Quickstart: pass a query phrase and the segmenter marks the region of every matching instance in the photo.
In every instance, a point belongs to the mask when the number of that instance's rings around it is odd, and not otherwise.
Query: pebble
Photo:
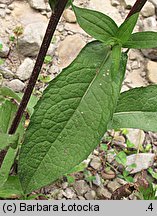
[[[65,192],[64,190],[62,194],[64,194],[62,195],[69,199],[72,199],[75,195],[74,191],[72,189],[68,188],[66,188]]]
[[[101,186],[102,185],[102,181],[98,173],[96,173],[95,178],[92,182],[93,182],[93,184],[97,186]]]
[[[5,18],[6,14],[6,13],[5,9],[1,8],[0,9],[0,17]]]
[[[153,83],[157,84],[157,62],[151,61],[149,60],[147,64],[147,76],[150,82],[151,81]]]
[[[34,67],[34,61],[32,59],[28,58],[27,57],[19,67],[17,70],[17,73],[16,73],[20,80],[24,81],[30,78],[32,71]]]
[[[23,82],[18,79],[15,79],[13,80],[8,83],[7,84],[8,87],[12,89],[12,90],[16,92],[20,92],[24,89],[25,85]]]
[[[81,196],[83,196],[86,192],[90,190],[90,188],[87,183],[83,180],[80,180],[76,182],[73,184],[73,187],[78,195]]]
[[[130,171],[131,175],[132,174],[139,172],[144,169],[148,169],[148,167],[152,166],[155,158],[155,154],[151,153],[140,153],[138,154],[133,154],[129,156],[127,156],[127,159],[126,166],[129,166],[133,164],[136,164],[136,167],[134,169],[132,168],[127,167],[127,170]]]
[[[108,189],[103,187],[99,187],[98,189],[97,187],[96,193],[98,197],[103,198],[110,199],[112,194],[110,193]]]
[[[67,22],[72,23],[76,23],[76,18],[75,13],[71,10],[70,9],[66,9],[63,14],[63,16]]]
[[[7,5],[11,4],[14,0],[0,0],[0,3],[7,4]]]
[[[46,23],[44,22],[36,22],[34,23],[28,24],[25,28],[23,33],[19,39],[18,44],[18,50],[20,54],[29,57],[36,56],[38,54],[44,35],[46,28]]]
[[[2,74],[4,78],[9,79],[14,77],[14,73],[10,70],[0,65],[0,74]]]
[[[107,187],[112,193],[121,186],[116,179],[112,181],[110,181],[107,185]]]
[[[126,4],[125,8],[127,9],[131,9],[134,4],[135,4],[135,0],[125,0],[125,4]]]
[[[46,7],[45,0],[28,0],[29,3],[32,8],[39,10],[46,10]]]
[[[67,66],[74,60],[81,50],[85,45],[85,43],[83,39],[78,35],[77,34],[75,35],[70,35],[65,38],[65,40],[60,43],[58,49],[58,55],[60,60],[60,64],[59,66],[63,68]]]
[[[101,161],[99,157],[93,156],[93,158],[90,163],[90,166],[96,170],[100,169],[101,165]]]
[[[128,129],[127,128],[128,132],[126,135],[127,139],[133,144],[134,144],[134,148],[139,149],[140,147],[143,143],[145,139],[145,132],[144,134],[143,130],[137,129]]]
[[[150,2],[146,2],[146,3],[141,11],[142,16],[146,17],[150,17],[155,15],[155,9],[154,5]]]
[[[8,56],[9,52],[9,48],[2,40],[1,38],[0,40],[0,44],[2,44],[2,49],[0,49],[0,57],[5,58]]]
[[[93,190],[90,191],[85,194],[85,198],[88,200],[94,200],[96,197],[96,192]]]

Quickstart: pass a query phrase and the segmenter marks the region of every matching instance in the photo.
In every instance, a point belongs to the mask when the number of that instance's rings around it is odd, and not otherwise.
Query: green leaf
[[[88,156],[99,143],[107,128],[107,124],[112,117],[118,99],[120,88],[124,74],[126,63],[126,56],[124,55],[122,59],[121,69],[117,76],[116,82],[113,82],[110,69],[112,60],[110,53],[111,53],[110,47],[105,47],[102,43],[96,42],[91,42],[81,52],[71,65],[68,67],[52,81],[44,92],[41,100],[38,101],[31,119],[31,121],[26,133],[25,140],[22,146],[19,158],[19,174],[21,183],[24,191],[27,193],[55,181],[56,180],[88,157]]]
[[[0,95],[2,95],[4,97],[12,98],[16,100],[18,102],[22,101],[21,100],[19,96],[13,91],[9,88],[7,87],[0,87]]]
[[[126,41],[123,45],[124,48],[130,48],[139,49],[156,48],[157,46],[157,32],[140,32],[132,34],[128,41]]]
[[[157,131],[157,123],[156,125],[157,119],[157,85],[151,85],[151,86],[132,89],[121,94],[118,102],[116,110],[113,116],[113,121],[108,125],[108,129],[121,128],[137,128],[148,131]]]
[[[127,159],[126,155],[124,151],[119,152],[116,156],[115,159],[119,164],[121,164],[125,166],[127,161]]]
[[[78,22],[81,27],[82,28],[90,35],[96,39],[103,42],[105,44],[109,44],[115,41],[114,37],[116,34],[118,30],[118,28],[115,22],[108,16],[102,13],[96,11],[83,8],[78,8],[80,7],[73,6],[74,11],[76,15],[77,19]]]
[[[14,162],[15,156],[16,158],[17,150],[18,149],[14,149],[10,148],[9,149],[6,154],[0,169],[0,187],[3,186],[3,185],[7,180],[9,176],[10,170]]]
[[[139,14],[140,13],[137,13],[133,15],[123,22],[121,26],[120,26],[116,35],[116,37],[120,40],[122,44],[125,44],[128,39],[130,38],[131,34],[132,33],[137,21]]]
[[[18,141],[19,137],[18,134],[11,135],[7,134],[1,134],[0,132],[0,151],[6,148],[11,145],[14,149],[15,147],[16,149]]]
[[[157,173],[152,170],[154,169],[150,168],[149,167],[148,171],[152,176],[153,178],[157,180]]]
[[[4,187],[0,187],[0,198],[6,199],[11,198],[15,198],[20,197],[24,194],[23,193],[20,182],[18,176],[10,176],[7,180],[3,186]]]
[[[113,79],[115,77],[116,79],[116,75],[119,70],[121,58],[121,45],[116,45],[112,47],[112,68],[111,68]]]
[[[6,99],[5,99],[1,105],[0,103],[0,133],[5,134],[7,134],[11,125],[13,118],[14,117],[17,110],[17,105],[11,102],[10,100]],[[24,130],[24,126],[23,126],[25,118],[23,117],[17,129],[16,134],[18,134],[19,138],[19,143],[23,138]]]

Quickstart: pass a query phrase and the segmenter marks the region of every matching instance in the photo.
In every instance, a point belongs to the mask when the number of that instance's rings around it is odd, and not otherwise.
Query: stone
[[[119,25],[123,22],[123,20],[121,16],[116,7],[114,7],[111,5],[111,1],[109,0],[105,0],[105,2],[104,4],[104,0],[90,0],[89,3],[89,8],[90,8],[97,11],[101,12],[109,16]]]
[[[65,188],[67,189],[63,192],[63,196],[64,196],[69,199],[72,199],[75,195],[74,191],[72,189],[68,188]]]
[[[0,8],[5,9],[6,7],[6,5],[4,4],[0,4]]]
[[[46,10],[47,7],[46,6],[45,0],[28,0],[29,3],[32,8],[39,10]]]
[[[112,193],[121,186],[117,181],[116,179],[112,181],[110,181],[107,185],[107,187]]]
[[[157,1],[155,0],[149,0],[156,8],[157,6]]]
[[[119,5],[120,5],[120,1],[118,0],[111,0],[111,5],[115,7]]]
[[[43,22],[37,22],[39,23],[34,23],[28,24],[24,30],[24,31],[22,35],[19,39],[18,45],[18,49],[19,53],[25,56],[30,56],[28,57],[36,56],[38,54],[42,41],[43,38],[45,33],[46,28],[46,24]]]
[[[82,196],[87,192],[91,189],[90,188],[87,183],[83,180],[80,180],[76,182],[73,184],[73,187],[78,195],[81,196]]]
[[[68,31],[69,32],[75,33],[76,35],[76,33],[81,34],[87,36],[87,33],[76,23],[77,24],[73,23],[65,23],[64,30]]]
[[[0,74],[2,74],[4,78],[9,79],[9,78],[13,78],[14,77],[14,73],[8,69],[0,65]]]
[[[125,0],[125,6],[126,4],[125,8],[127,9],[131,9],[134,4],[135,4],[135,0]]]
[[[127,128],[128,132],[126,135],[127,139],[133,144],[134,144],[134,148],[136,149],[139,149],[142,145],[145,139],[145,132],[144,134],[143,130],[137,129],[128,129]]]
[[[65,9],[64,14],[63,12],[63,16],[67,22],[72,23],[76,23],[76,18],[75,14],[72,10],[68,9]]]
[[[154,5],[150,2],[146,2],[146,3],[141,11],[142,16],[146,17],[150,17],[155,15],[155,9]]]
[[[10,4],[15,0],[0,0],[0,3],[9,5]]]
[[[141,26],[141,31],[153,31],[157,32],[157,26],[156,17],[154,16],[150,17],[149,17],[143,20],[143,26]],[[157,60],[157,48],[153,48],[155,49],[141,49],[142,52],[144,56],[151,60]]]
[[[102,184],[102,181],[98,173],[95,174],[95,179],[92,181],[94,185],[99,186],[103,185]]]
[[[20,92],[24,89],[25,85],[23,82],[18,79],[15,79],[13,80],[8,83],[7,84],[8,87],[12,89],[12,90],[16,92]]]
[[[16,73],[20,80],[24,81],[30,78],[30,76],[34,67],[34,61],[32,59],[28,58],[27,57],[19,67],[17,70],[17,73]]]
[[[6,16],[6,12],[5,9],[1,8],[0,9],[0,17],[4,18]]]
[[[55,52],[56,48],[56,45],[51,43],[47,52],[47,55],[53,56]]]
[[[155,154],[153,153],[140,153],[138,154],[133,154],[129,156],[127,156],[126,168],[127,166],[126,170],[130,171],[131,175],[132,174],[142,171],[141,170],[147,169],[151,166],[153,165],[155,158]],[[136,167],[134,168],[129,168],[130,164],[131,166],[132,164],[136,164]]]
[[[108,191],[108,189],[103,187],[99,187],[98,189],[97,187],[96,193],[98,197],[103,198],[110,199],[112,194]]]
[[[101,166],[101,161],[99,157],[93,156],[93,158],[90,163],[90,166],[96,170],[98,170]]]
[[[146,81],[142,78],[141,73],[141,68],[134,70],[133,71],[128,73],[126,77],[125,82],[127,82],[129,86],[133,87],[132,88],[144,86],[146,85],[145,82]]]
[[[90,191],[85,194],[85,198],[88,200],[94,200],[96,197],[96,192],[93,190]]]
[[[147,64],[147,76],[150,82],[151,81],[153,83],[157,84],[157,62],[151,61],[149,60]]]
[[[6,14],[11,14],[11,10],[7,8],[6,11],[5,9]]]
[[[1,38],[0,40],[0,45],[2,45],[2,49],[0,49],[0,57],[5,58],[8,56],[9,52],[9,48],[2,40]]]
[[[78,35],[77,34],[75,35],[70,35],[65,38],[65,40],[60,43],[57,52],[58,50],[58,54],[60,61],[59,67],[63,68],[67,66],[74,60],[81,50],[85,45],[85,43],[83,39]]]

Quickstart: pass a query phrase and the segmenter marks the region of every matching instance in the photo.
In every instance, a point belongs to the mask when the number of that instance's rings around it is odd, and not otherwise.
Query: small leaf
[[[154,169],[150,168],[149,167],[148,171],[152,176],[153,178],[157,180],[157,173],[152,170]]]
[[[115,158],[118,163],[123,165],[124,167],[126,164],[127,158],[125,152],[122,151],[118,153]]]
[[[131,176],[126,176],[125,179],[127,182],[133,183],[134,182],[134,178]]]
[[[122,93],[119,98],[116,110],[113,116],[113,119],[108,126],[109,129],[120,128],[137,128],[148,131],[157,131],[157,123],[156,125],[157,119],[157,85],[151,85],[151,86],[132,89],[128,91]]]
[[[108,16],[102,13],[96,11],[83,8],[78,8],[80,7],[73,6],[74,11],[76,15],[77,19],[78,22],[81,27],[85,31],[90,35],[96,39],[100,41],[104,42],[104,44],[109,44],[115,41],[114,37],[118,30],[118,28],[115,22]]]
[[[26,133],[25,140],[21,148],[19,159],[19,170],[20,180],[23,188],[26,193],[30,192],[45,185],[49,184],[62,176],[85,159],[86,159],[89,155],[99,143],[105,132],[109,121],[112,117],[117,101],[126,65],[126,56],[122,55],[122,62],[120,71],[117,74],[117,80],[113,82],[112,73],[108,73],[108,69],[110,71],[112,61],[112,57],[110,47],[107,47],[96,41],[88,44],[81,52],[71,65],[63,70],[56,78],[52,80],[43,95],[41,100],[39,100],[36,106]]]
[[[4,187],[0,187],[0,198],[6,199],[10,198],[14,199],[16,198],[17,200],[17,197],[21,197],[23,194],[22,187],[21,189],[21,184],[20,184],[18,176],[10,176],[7,180],[3,186]]]
[[[0,169],[0,187],[3,186],[3,185],[7,180],[9,176],[10,170],[14,162],[15,156],[16,158],[17,149],[8,148],[10,149],[6,152],[8,153],[6,154]]]
[[[9,88],[4,86],[5,87],[1,87],[0,90],[0,95],[4,96],[2,97],[7,97],[15,99],[17,102],[20,102],[21,100],[19,96],[13,91]]]
[[[19,137],[18,134],[11,135],[7,134],[1,134],[0,132],[0,151],[6,148],[11,145],[13,148],[17,148],[18,141]]]
[[[137,21],[139,14],[140,13],[137,13],[133,15],[123,22],[121,26],[120,26],[116,35],[116,37],[120,40],[122,44],[126,43],[127,40],[128,42],[129,37],[130,39],[131,33],[132,33]]]
[[[124,48],[130,48],[139,49],[156,48],[157,46],[157,32],[137,32],[139,33],[135,33],[131,35],[131,36],[123,45]]]

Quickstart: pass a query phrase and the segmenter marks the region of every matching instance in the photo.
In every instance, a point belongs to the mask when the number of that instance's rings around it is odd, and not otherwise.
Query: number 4
[[[148,209],[152,211],[153,209],[152,203],[150,203],[148,207]]]

